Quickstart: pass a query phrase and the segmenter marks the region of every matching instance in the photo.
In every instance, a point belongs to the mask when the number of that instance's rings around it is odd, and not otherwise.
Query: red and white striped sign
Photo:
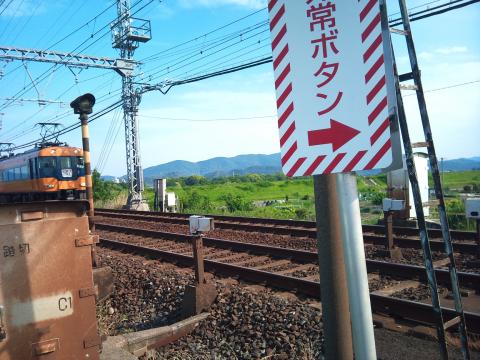
[[[393,162],[392,152],[402,150],[392,148],[389,115],[396,106],[387,100],[387,78],[384,51],[379,0],[270,0],[268,6],[270,22],[280,138],[282,167],[287,176],[302,176],[388,168]],[[400,143],[395,141],[395,147]]]

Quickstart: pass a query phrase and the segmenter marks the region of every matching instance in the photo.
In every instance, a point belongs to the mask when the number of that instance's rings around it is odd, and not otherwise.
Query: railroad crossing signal
[[[357,0],[326,2],[272,0],[268,4],[271,32],[281,151],[282,168],[287,176],[301,176],[401,167],[401,153],[400,140],[396,116],[396,105],[391,48],[388,33],[388,24],[382,24],[378,1]]]

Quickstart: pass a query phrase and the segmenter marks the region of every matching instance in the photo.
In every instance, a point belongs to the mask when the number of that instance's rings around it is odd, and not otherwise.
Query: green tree
[[[194,191],[190,194],[186,194],[182,199],[184,211],[193,211],[208,212],[213,209],[213,205],[209,198],[205,196],[200,194],[196,191]]]
[[[94,201],[106,201],[111,200],[118,196],[122,190],[122,186],[118,184],[111,182],[107,182],[101,179],[101,174],[94,168],[92,175],[93,191]]]
[[[208,181],[205,177],[198,175],[194,175],[187,177],[185,180],[185,185],[190,186],[196,185],[200,185],[208,183]]]
[[[220,199],[224,201],[226,205],[229,212],[244,211],[249,211],[253,209],[253,207],[251,203],[247,201],[242,197],[238,195],[233,195],[230,193],[227,194],[220,197]]]

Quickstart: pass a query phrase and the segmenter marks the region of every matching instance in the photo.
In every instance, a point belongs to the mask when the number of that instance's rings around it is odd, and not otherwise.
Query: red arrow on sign
[[[360,133],[358,130],[348,126],[332,119],[330,121],[330,128],[318,130],[308,131],[308,141],[310,146],[332,144],[333,151],[337,150],[347,143]]]

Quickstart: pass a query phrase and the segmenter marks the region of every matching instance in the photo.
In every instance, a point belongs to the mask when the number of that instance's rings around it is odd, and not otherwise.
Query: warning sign
[[[401,157],[400,141],[398,131],[393,131],[398,139],[392,139],[392,132],[395,128],[395,102],[395,92],[390,52],[389,37],[383,40],[380,7],[378,0],[339,0],[335,1],[309,0],[298,1],[272,0],[268,4],[270,22],[280,138],[282,167],[287,176],[303,176],[385,168],[392,164],[394,157]]]

